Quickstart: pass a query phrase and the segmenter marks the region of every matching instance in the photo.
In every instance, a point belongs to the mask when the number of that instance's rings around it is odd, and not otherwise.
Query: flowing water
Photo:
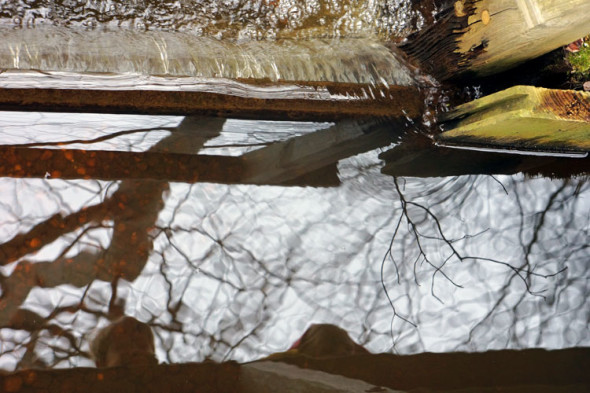
[[[378,125],[396,136],[376,149],[348,150],[313,171],[321,186],[297,175],[289,186],[267,177],[284,157],[264,163],[255,186],[233,181],[202,182],[157,180],[116,166],[116,160],[97,161],[91,152],[159,152],[160,166],[173,165],[180,171],[189,154],[235,156],[263,149],[274,142],[345,130],[349,123],[274,121],[184,117],[0,111],[0,140],[3,145],[2,173],[21,173],[0,178],[0,370],[93,366],[88,345],[96,330],[123,314],[147,323],[155,334],[157,360],[170,363],[233,359],[243,362],[286,350],[312,321],[338,324],[370,352],[480,351],[508,348],[564,348],[590,345],[589,327],[590,185],[585,177],[558,179],[512,175],[454,176],[423,178],[382,175],[380,153],[398,143],[397,136],[418,132],[408,121],[405,131],[386,121]],[[427,18],[411,8],[410,1],[270,1],[150,2],[104,1],[24,2],[0,1],[0,67],[11,70],[0,74],[2,86],[32,83],[40,87],[57,87],[56,74],[77,75],[81,86],[99,87],[102,72],[119,73],[120,88],[137,88],[138,79],[153,89],[153,78],[168,76],[170,85],[182,86],[182,77],[200,78],[203,87],[209,78],[344,82],[405,85],[416,84],[415,74],[384,44],[389,38],[405,36]],[[28,172],[36,162],[14,159],[10,149],[27,146],[47,150],[40,158],[52,163],[43,177]],[[52,158],[61,148],[86,150],[83,162],[66,149],[63,161]],[[84,175],[98,166],[121,181]],[[78,170],[78,179],[61,178],[70,163]],[[253,85],[227,94],[252,94]],[[175,161],[166,161],[172,153],[185,154]],[[317,143],[303,145],[311,151]]]

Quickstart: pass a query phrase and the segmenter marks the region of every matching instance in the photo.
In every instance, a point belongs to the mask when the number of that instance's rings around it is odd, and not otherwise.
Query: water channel
[[[88,345],[97,330],[123,314],[149,324],[155,336],[156,357],[162,363],[238,360],[242,363],[286,350],[311,323],[332,323],[345,329],[355,341],[373,353],[413,353],[535,348],[554,349],[589,346],[590,290],[590,184],[585,177],[532,177],[521,173],[425,177],[401,177],[382,173],[384,152],[423,128],[404,119],[404,128],[379,119],[378,126],[391,132],[391,139],[359,154],[351,154],[313,172],[313,178],[294,177],[289,185],[260,177],[256,185],[216,176],[215,181],[186,181],[135,177],[113,169],[108,173],[120,180],[80,175],[77,179],[62,178],[59,167],[48,168],[45,175],[0,177],[0,369],[94,367]],[[433,10],[413,9],[409,1],[313,1],[293,0],[174,2],[74,1],[0,2],[0,23],[5,39],[0,43],[2,68],[11,68],[17,58],[21,67],[45,71],[19,74],[23,82],[47,86],[62,74],[90,72],[88,83],[102,71],[94,60],[109,57],[99,64],[133,68],[110,70],[121,74],[182,76],[194,72],[195,56],[159,70],[164,61],[117,63],[120,52],[83,57],[64,56],[76,35],[101,43],[97,31],[123,29],[130,42],[138,35],[152,37],[154,56],[172,52],[175,32],[191,43],[199,42],[216,54],[197,77],[258,78],[273,80],[317,80],[320,73],[330,81],[388,85],[417,83],[415,72],[401,63],[389,74],[386,65],[398,60],[378,42],[398,40],[422,26]],[[234,157],[294,138],[351,125],[345,121],[305,121],[115,114],[0,111],[0,142],[8,148],[82,149],[87,158],[84,168],[116,166],[111,162],[94,159],[91,152],[151,152],[163,154],[160,166],[181,164],[164,161],[167,153]],[[56,51],[35,56],[28,45],[15,54],[12,33],[39,43],[46,34]],[[372,69],[353,56],[343,71],[334,61],[353,49],[366,51]],[[326,58],[321,56],[336,38],[343,47]],[[0,72],[0,83],[15,83],[15,75]],[[219,58],[236,57],[221,71]],[[27,161],[0,164],[22,166],[26,174]],[[305,68],[291,60],[318,66]],[[279,39],[291,39],[287,47]]]

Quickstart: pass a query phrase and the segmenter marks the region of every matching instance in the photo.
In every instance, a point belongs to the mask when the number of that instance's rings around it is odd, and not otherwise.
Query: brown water
[[[276,173],[284,157],[255,166],[258,185],[246,184],[230,169],[235,161],[206,158],[219,173],[214,181],[201,182],[179,176],[196,154],[235,156],[266,147],[271,143],[336,130],[337,134],[367,129],[367,122],[304,122],[67,113],[0,112],[0,140],[3,144],[0,185],[0,369],[92,366],[88,344],[98,328],[125,313],[149,324],[154,332],[158,361],[176,363],[210,359],[247,361],[287,349],[312,321],[338,324],[370,352],[479,351],[506,348],[564,348],[590,345],[588,329],[590,186],[586,178],[555,179],[514,175],[449,176],[425,178],[382,175],[379,154],[417,130],[381,118],[371,124],[391,139],[364,142],[362,147],[340,149],[338,143],[321,138],[302,146],[311,151],[321,142],[331,146],[319,169],[298,165],[279,173],[290,178],[287,186]],[[317,2],[295,2],[205,2],[200,9],[192,3],[120,2],[1,4],[0,15],[4,26],[55,23],[60,26],[125,27],[153,32],[178,30],[202,37],[218,36],[234,40],[259,35],[318,38],[314,28],[324,17],[325,36],[367,40],[367,34],[405,34],[421,20],[407,2]],[[46,150],[32,161],[19,153],[24,145]],[[107,152],[154,152],[150,159]],[[154,160],[169,177],[149,173]],[[48,163],[46,173],[31,173],[40,161]],[[97,167],[103,172],[99,179],[87,175]],[[51,78],[41,79],[38,86],[53,83]]]

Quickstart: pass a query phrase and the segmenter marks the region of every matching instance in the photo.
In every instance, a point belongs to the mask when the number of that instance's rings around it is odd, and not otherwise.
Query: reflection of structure
[[[554,154],[538,155],[516,154],[508,150],[494,150],[485,151],[468,148],[455,148],[432,144],[432,140],[421,135],[407,135],[401,143],[382,153],[379,157],[386,162],[381,173],[396,177],[439,177],[486,174],[492,175],[525,173],[532,176],[541,175],[551,177],[567,177],[586,174],[590,173],[590,157],[579,154]]]
[[[125,316],[112,323],[106,327],[100,330],[91,345],[91,351],[97,366],[98,367],[131,366],[152,365],[158,363],[155,356],[154,337],[150,327],[146,324],[137,320],[133,317]]]
[[[382,120],[362,121],[340,121],[332,127],[271,144],[238,157],[233,156],[192,154],[198,150],[178,152],[178,148],[156,149],[145,152],[136,152],[34,148],[13,146],[0,148],[0,160],[14,164],[0,167],[0,176],[24,178],[28,177],[72,179],[101,179],[106,180],[129,179],[147,179],[167,181],[198,182],[209,182],[234,184],[334,186],[340,184],[336,172],[336,165],[341,159],[390,144],[397,127],[395,123]],[[183,133],[185,140],[203,140],[203,135],[219,134],[225,119],[187,117],[175,131],[177,135]]]
[[[353,341],[349,336],[347,332],[337,326],[330,324],[312,324],[305,332],[300,339],[295,342],[291,348],[301,354],[313,357],[322,357],[343,356],[359,354],[368,354],[367,350]]]

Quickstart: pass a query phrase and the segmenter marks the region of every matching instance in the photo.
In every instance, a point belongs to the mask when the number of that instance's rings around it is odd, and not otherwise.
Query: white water
[[[106,73],[238,79],[262,79],[272,81],[323,81],[370,84],[401,85],[414,84],[411,72],[393,51],[371,38],[330,39],[232,42],[206,37],[199,37],[189,34],[158,31],[139,32],[135,30],[104,31],[100,30],[79,30],[53,26],[32,28],[0,30],[0,68],[7,69],[94,73]]]

